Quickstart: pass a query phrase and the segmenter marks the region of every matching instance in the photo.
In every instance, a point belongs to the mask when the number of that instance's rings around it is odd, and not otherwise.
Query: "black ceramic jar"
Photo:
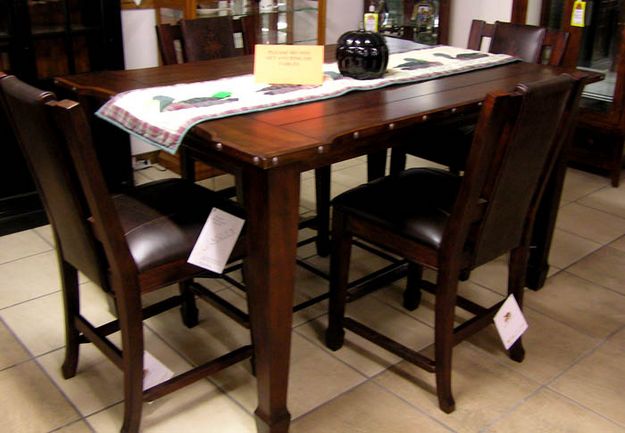
[[[349,31],[340,36],[336,53],[338,68],[342,75],[358,79],[370,79],[379,78],[383,76],[386,70],[388,62],[388,49],[383,36],[378,33],[358,30],[359,31]]]

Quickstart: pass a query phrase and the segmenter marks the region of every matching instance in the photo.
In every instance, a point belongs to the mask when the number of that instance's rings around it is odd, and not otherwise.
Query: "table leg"
[[[299,196],[299,171],[289,167],[266,170],[251,167],[243,171],[242,182],[248,219],[246,235],[248,251],[245,267],[246,282],[248,290],[248,301],[254,348],[258,389],[258,407],[255,412],[258,433],[287,433],[291,419],[286,405],[290,352],[293,294],[295,275]]]
[[[367,155],[367,180],[371,181],[385,175],[386,167],[387,151],[388,150],[384,149],[379,151],[373,152]]]

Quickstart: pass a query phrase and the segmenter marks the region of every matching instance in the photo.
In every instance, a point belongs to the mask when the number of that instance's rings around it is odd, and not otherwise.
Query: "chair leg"
[[[315,169],[315,179],[317,227],[316,247],[318,255],[324,257],[328,256],[330,249],[330,238],[329,234],[330,218],[331,175],[331,166],[327,166]]]
[[[612,169],[610,177],[611,181],[611,185],[616,188],[618,188],[620,184],[620,178],[622,166],[618,166],[618,167]]]
[[[142,396],[143,368],[143,354],[137,357],[124,362],[124,418],[122,427],[119,433],[138,433],[140,427],[143,401]]]
[[[62,290],[65,312],[65,331],[66,337],[65,358],[62,367],[62,374],[65,379],[73,378],[76,375],[79,353],[79,332],[75,324],[75,319],[80,313],[80,305],[78,277],[78,273],[76,269],[59,256],[59,261],[63,290]]]
[[[406,152],[400,149],[392,149],[390,163],[390,175],[398,175],[401,171],[405,170],[406,164]]]
[[[371,181],[385,176],[386,168],[386,161],[387,153],[386,149],[384,150],[375,152],[367,155],[367,180]]]
[[[508,295],[513,294],[522,311],[523,308],[523,302],[525,282],[525,277],[527,270],[529,255],[529,248],[523,246],[512,250],[510,254],[509,265],[508,290]],[[509,357],[516,362],[522,362],[525,356],[525,352],[522,343],[522,338],[520,338],[509,348]]]
[[[409,263],[406,287],[403,296],[403,307],[410,311],[414,311],[419,307],[422,297],[422,293],[420,285],[423,277],[423,266],[412,263]]]
[[[192,158],[184,148],[181,148],[179,152],[180,162],[181,178],[194,182],[196,181],[195,163],[195,159]]]
[[[330,266],[330,283],[329,306],[328,328],[326,332],[326,346],[330,349],[336,351],[342,347],[344,340],[344,330],[343,326],[346,302],[349,270],[351,251],[351,235],[347,233],[347,217],[341,212],[337,212],[335,208],[333,219],[332,241],[332,250]]]
[[[120,314],[119,318],[122,344],[122,366],[124,385],[124,419],[120,433],[138,433],[140,426],[143,402],[143,365],[144,343],[142,320],[141,296],[138,287],[133,287],[129,283],[120,294],[117,290],[118,307]]]
[[[437,290],[435,302],[435,357],[436,387],[440,410],[446,413],[452,413],[455,409],[455,403],[452,392],[451,385],[452,361],[452,352],[454,344],[453,331],[454,333],[454,313],[456,302],[459,269],[445,269],[441,266],[437,279]]]
[[[621,171],[623,168],[623,155],[625,144],[625,137],[619,136],[613,137],[613,144],[611,145],[613,154],[610,158],[612,162],[610,163],[611,167],[610,172],[611,185],[616,188],[618,188],[620,184],[620,179]]]
[[[458,175],[459,175],[462,170],[463,170],[463,166],[456,161],[450,161],[449,168],[448,166],[448,170],[451,174]]]
[[[469,268],[463,269],[460,273],[459,277],[460,281],[468,281],[470,278],[471,273],[471,269]]]
[[[190,281],[184,281],[179,283],[179,291],[181,299],[180,310],[182,321],[187,328],[194,328],[199,322],[199,312],[197,308],[195,296],[190,286]]]

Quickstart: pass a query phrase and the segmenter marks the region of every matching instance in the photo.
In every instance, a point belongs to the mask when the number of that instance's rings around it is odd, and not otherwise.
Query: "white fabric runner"
[[[198,123],[209,120],[336,97],[352,91],[377,89],[390,85],[422,81],[508,63],[519,60],[507,55],[489,54],[447,46],[429,48],[389,55],[388,70],[382,78],[369,80],[358,80],[341,76],[336,64],[324,64],[325,80],[321,86],[270,85],[256,83],[252,74],[210,81],[142,89],[121,93],[112,98],[98,110],[97,115],[136,136],[170,153],[175,153],[187,131]]]

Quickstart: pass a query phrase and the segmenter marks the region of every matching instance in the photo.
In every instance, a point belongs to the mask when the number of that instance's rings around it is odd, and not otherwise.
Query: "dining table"
[[[383,164],[387,149],[407,140],[419,141],[418,126],[454,117],[476,114],[488,92],[513,90],[517,83],[544,79],[574,70],[518,61],[498,66],[412,83],[390,86],[368,91],[355,91],[338,97],[212,120],[197,124],[186,133],[181,149],[192,158],[207,162],[235,175],[239,183],[247,216],[246,227],[247,258],[244,263],[254,351],[258,404],[255,415],[258,432],[284,433],[288,431],[291,419],[287,406],[287,399],[300,198],[300,175],[305,172],[364,155],[376,155]],[[89,98],[103,103],[113,96],[130,90],[231,77],[252,73],[254,56],[239,57],[130,70],[90,72],[55,78],[55,84],[59,89],[82,99]],[[543,284],[548,268],[547,260],[566,162],[561,158],[550,185],[537,226],[527,284],[536,288]],[[326,61],[334,60],[335,47],[327,46],[325,52]]]

